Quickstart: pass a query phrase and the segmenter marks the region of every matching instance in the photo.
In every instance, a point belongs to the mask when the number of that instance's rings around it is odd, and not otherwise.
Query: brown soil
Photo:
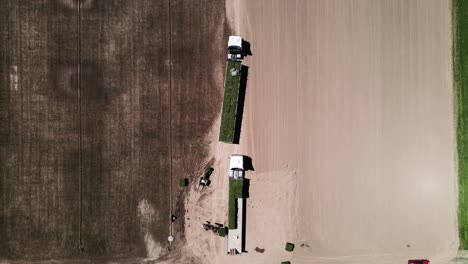
[[[197,177],[206,157],[206,143],[202,139],[219,113],[221,98],[221,73],[213,70],[222,67],[225,31],[224,0],[202,1],[111,1],[83,0],[79,12],[77,2],[68,0],[15,2],[0,0],[0,23],[0,81],[0,183],[1,189],[0,210],[0,259],[127,258],[132,257],[147,258],[167,254],[166,243],[171,227],[171,207],[179,216],[173,227],[175,249],[183,243],[183,204],[179,202],[183,198],[177,184],[180,177]]]

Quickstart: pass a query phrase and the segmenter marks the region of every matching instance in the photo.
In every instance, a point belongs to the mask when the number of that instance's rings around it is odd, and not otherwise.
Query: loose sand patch
[[[448,1],[431,0],[409,1],[324,1],[252,1],[228,1],[228,17],[235,17],[231,23],[238,33],[251,42],[253,55],[244,62],[250,66],[243,126],[240,146],[217,146],[220,164],[235,150],[253,157],[255,171],[248,174],[251,179],[251,196],[247,213],[247,255],[231,258],[224,255],[224,248],[210,239],[210,243],[216,247],[204,252],[204,259],[216,263],[271,263],[289,259],[294,263],[403,263],[410,258],[429,258],[434,263],[447,263],[455,256],[457,247],[455,153],[452,96],[450,7]],[[296,243],[297,248],[293,254],[286,254],[282,249],[286,239]],[[227,199],[224,191],[216,194],[217,199]],[[256,247],[265,249],[264,253],[255,252]],[[217,211],[224,209],[211,202]],[[219,170],[222,181],[224,172],[224,168]]]

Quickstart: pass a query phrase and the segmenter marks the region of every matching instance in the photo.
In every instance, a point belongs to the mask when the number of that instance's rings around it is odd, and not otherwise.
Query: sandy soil
[[[249,253],[241,257],[225,257],[225,241],[193,228],[187,230],[189,249],[205,263],[277,263],[288,259],[295,263],[405,263],[408,258],[429,258],[434,263],[447,263],[455,256],[457,247],[455,154],[451,68],[451,37],[449,1],[430,0],[408,1],[292,1],[268,0],[258,1],[237,0],[228,2],[227,14],[235,33],[240,34],[251,43],[253,55],[244,61],[250,68],[240,146],[214,143],[216,180],[212,194],[193,196],[188,200],[192,224],[208,220],[219,221],[226,219],[227,189],[227,157],[236,151],[252,157],[255,170],[247,175],[251,180],[251,196],[248,203],[246,249]],[[297,249],[291,255],[283,251],[285,241],[295,242]],[[203,211],[196,208],[197,199],[203,200]],[[266,250],[262,253],[255,251],[256,247]]]

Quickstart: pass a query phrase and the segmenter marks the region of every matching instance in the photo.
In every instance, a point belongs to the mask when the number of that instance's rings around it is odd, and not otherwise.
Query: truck
[[[227,253],[230,255],[242,254],[244,245],[244,226],[245,219],[244,210],[246,202],[246,192],[244,182],[245,182],[244,173],[244,155],[234,154],[230,156],[229,171],[229,184],[228,219],[228,226],[229,230],[228,232]]]
[[[229,178],[237,180],[238,179],[243,179],[244,177],[244,159],[243,155],[236,154],[232,154],[230,158],[229,174]]]
[[[430,264],[430,261],[426,259],[416,259],[412,260],[408,260],[408,264]]]
[[[243,56],[242,49],[242,41],[243,43],[242,37],[237,35],[232,35],[234,36],[229,36],[228,43],[228,61],[241,61]]]
[[[227,143],[235,143],[238,139],[238,135],[235,134],[240,130],[236,130],[238,109],[242,69],[242,62],[243,56],[242,45],[243,39],[239,36],[230,36],[228,40],[227,61],[226,66],[224,86],[224,91],[223,104],[219,137],[219,141]]]

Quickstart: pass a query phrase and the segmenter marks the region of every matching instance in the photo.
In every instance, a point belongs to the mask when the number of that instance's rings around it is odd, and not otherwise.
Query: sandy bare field
[[[221,168],[231,152],[241,152],[252,157],[255,170],[247,175],[251,180],[251,196],[248,203],[246,249],[249,253],[241,257],[230,258],[224,255],[224,248],[211,238],[205,240],[207,246],[215,245],[217,256],[204,256],[213,263],[277,263],[288,259],[295,263],[405,263],[410,258],[429,258],[434,263],[447,263],[455,256],[457,247],[455,151],[452,97],[450,8],[448,0],[390,1],[298,1],[263,0],[259,1],[237,0],[228,2],[228,14],[235,33],[240,34],[251,43],[253,55],[244,61],[250,68],[240,146],[215,146]],[[288,254],[282,250],[287,239],[297,244],[294,254]],[[225,199],[227,187],[213,196]],[[228,204],[211,197],[212,204]],[[256,247],[266,250],[262,253],[255,251]]]

